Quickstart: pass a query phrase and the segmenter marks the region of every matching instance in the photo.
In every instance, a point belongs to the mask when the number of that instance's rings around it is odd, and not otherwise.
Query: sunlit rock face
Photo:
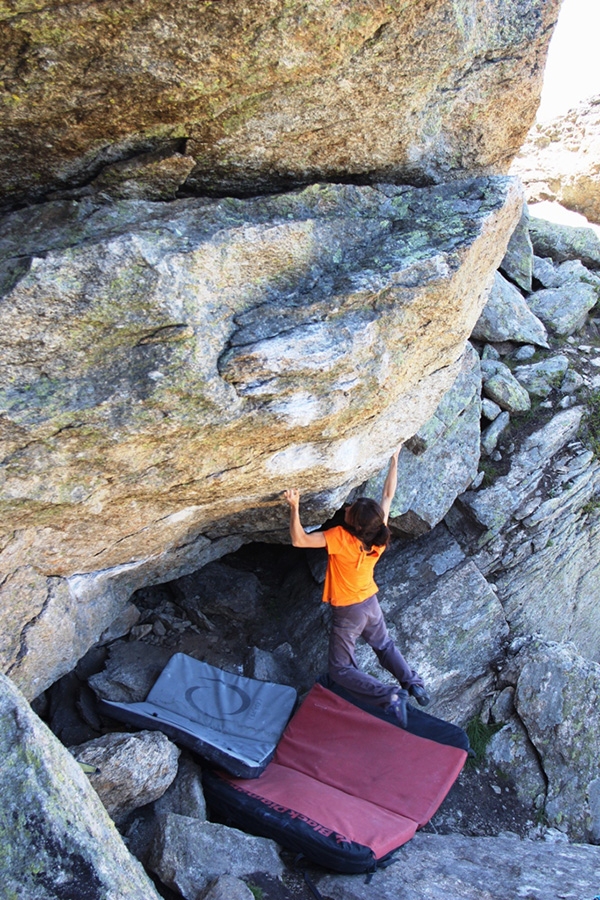
[[[3,665],[26,691],[43,690],[46,671],[55,679],[97,639],[135,588],[182,575],[254,538],[281,538],[287,531],[282,489],[295,483],[306,495],[306,523],[322,522],[345,498],[349,490],[379,471],[396,442],[414,434],[431,416],[460,369],[462,354],[522,208],[521,188],[513,179],[497,176],[421,189],[402,187],[315,186],[296,193],[249,200],[183,200],[168,204],[125,201],[102,205],[91,200],[52,203],[13,213],[2,222],[3,286],[0,332],[4,365],[1,385],[3,506],[0,563],[3,573]]]
[[[600,223],[600,94],[550,122],[537,124],[532,128],[522,149],[512,166],[511,171],[523,180],[529,202],[555,200],[568,209],[581,214],[594,223]]]
[[[37,0],[15,0],[0,7],[4,129],[0,141],[0,195],[9,203],[95,180],[105,165],[151,151],[170,159],[164,187],[168,194],[182,183],[199,192],[254,194],[322,180],[381,180],[422,184],[482,173],[505,172],[535,117],[547,48],[561,3],[557,0],[433,0],[427,3],[391,3],[386,0],[310,0],[262,0],[178,3],[173,0],[147,0],[143,3],[61,2],[48,5]]]

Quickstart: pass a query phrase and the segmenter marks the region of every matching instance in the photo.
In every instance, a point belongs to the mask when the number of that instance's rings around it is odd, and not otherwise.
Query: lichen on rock
[[[132,590],[174,573],[184,575],[209,561],[211,541],[285,532],[286,522],[274,500],[291,479],[319,495],[309,515],[322,522],[353,488],[379,469],[395,442],[414,433],[429,418],[457,373],[465,343],[479,314],[491,278],[521,212],[522,194],[516,181],[499,176],[418,189],[401,186],[316,185],[294,193],[244,200],[118,201],[107,205],[91,198],[50,203],[5,217],[0,253],[7,262],[27,255],[30,265],[13,274],[3,298],[0,331],[5,361],[0,396],[3,412],[3,521],[10,524],[0,552],[0,564],[7,573],[32,562],[43,575],[69,577],[69,597],[107,596],[110,609],[94,621],[92,643],[110,623]],[[87,576],[99,572],[96,594]]]
[[[183,6],[170,0],[148,0],[141,6],[110,1],[49,6],[33,3],[2,5],[3,106],[4,131],[1,140],[0,202],[43,197],[48,191],[92,182],[106,166],[151,152],[186,156],[194,161],[186,188],[220,195],[271,192],[318,181],[394,181],[421,184],[507,170],[535,116],[548,45],[560,5],[559,0],[513,0],[499,4],[434,0],[424,7],[378,0],[320,2],[295,0],[251,0],[244,4],[206,2]]]
[[[58,896],[85,897],[91,900],[116,900],[120,897],[142,900],[159,897],[140,865],[128,853],[100,801],[75,760],[31,710],[22,695],[6,677],[0,674],[0,746],[3,760],[0,775],[2,802],[0,806],[0,851],[3,896],[11,900],[25,896],[30,900],[54,900]]]

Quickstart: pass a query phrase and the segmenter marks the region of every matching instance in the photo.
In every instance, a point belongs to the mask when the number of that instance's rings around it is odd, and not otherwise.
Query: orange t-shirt
[[[378,589],[373,574],[375,565],[385,549],[385,546],[373,546],[371,551],[366,551],[359,539],[339,525],[323,532],[326,541],[328,561],[322,601],[337,606],[346,606],[361,602],[376,593]]]

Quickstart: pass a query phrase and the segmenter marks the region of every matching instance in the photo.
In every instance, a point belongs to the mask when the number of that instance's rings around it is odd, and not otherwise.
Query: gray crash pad
[[[144,701],[135,703],[121,703],[105,700],[101,701],[101,710],[114,718],[137,727],[162,731],[175,741],[189,748],[237,777],[250,778],[258,777],[271,759],[296,702],[296,691],[290,687],[248,678],[221,670],[182,653],[177,653],[171,658]]]

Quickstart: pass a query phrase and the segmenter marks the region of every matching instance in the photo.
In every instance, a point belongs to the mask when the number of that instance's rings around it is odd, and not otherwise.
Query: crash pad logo
[[[246,691],[237,686],[218,679],[203,678],[185,692],[185,701],[203,715],[219,719],[223,716],[234,716],[245,712],[251,705],[252,699]]]

